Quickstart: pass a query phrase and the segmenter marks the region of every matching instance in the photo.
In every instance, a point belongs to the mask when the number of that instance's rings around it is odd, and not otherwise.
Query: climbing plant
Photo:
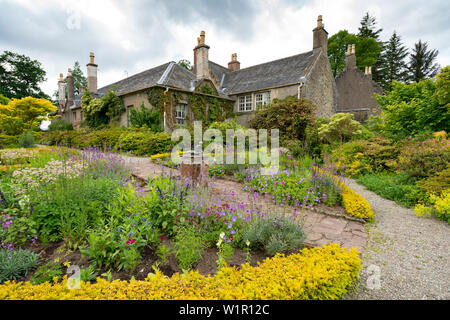
[[[120,116],[125,110],[122,101],[114,92],[115,91],[110,90],[101,98],[92,98],[89,91],[85,91],[82,97],[82,103],[81,105],[84,116],[87,123],[90,128],[96,128],[101,125],[105,125],[115,121],[119,120]]]

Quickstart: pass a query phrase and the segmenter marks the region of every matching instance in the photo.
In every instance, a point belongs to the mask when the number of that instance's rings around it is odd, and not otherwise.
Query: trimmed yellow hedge
[[[343,190],[341,194],[343,202],[344,208],[345,206],[346,211],[350,216],[370,221],[374,220],[375,216],[368,201],[362,197],[362,196],[343,184],[342,185]]]
[[[149,299],[153,300],[200,299],[233,299],[240,300],[263,299],[275,300],[280,299],[338,299],[353,288],[359,277],[359,271],[362,265],[356,249],[341,248],[336,244],[329,244],[320,248],[304,249],[299,253],[286,256],[279,254],[272,258],[267,259],[256,267],[252,267],[246,264],[239,270],[233,267],[223,267],[216,276],[204,276],[192,271],[185,275],[175,274],[170,278],[165,276],[159,271],[151,275],[144,281],[118,281],[109,282],[99,277],[95,284],[81,282],[81,289],[68,289],[65,281],[53,284],[47,283],[34,286],[28,282],[24,283],[7,282],[0,286],[0,300],[9,299],[41,300],[54,299],[73,299],[88,300],[93,299],[110,300],[123,299],[140,300]]]

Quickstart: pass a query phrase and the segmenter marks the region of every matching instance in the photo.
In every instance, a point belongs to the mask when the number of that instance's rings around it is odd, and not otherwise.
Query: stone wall
[[[338,112],[350,112],[354,114],[356,119],[360,121],[364,121],[372,114],[379,114],[380,110],[374,98],[374,93],[383,94],[383,90],[372,80],[370,75],[366,75],[356,67],[352,68],[346,68],[336,79],[336,84],[338,92]]]
[[[319,56],[306,76],[306,82],[301,91],[301,97],[311,100],[318,108],[314,114],[318,117],[329,117],[336,112],[337,96],[336,84],[333,76],[328,58],[325,52],[320,49]]]

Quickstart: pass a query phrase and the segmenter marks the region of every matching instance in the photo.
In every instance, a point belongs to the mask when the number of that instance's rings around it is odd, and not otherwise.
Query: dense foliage
[[[138,128],[145,127],[149,128],[153,132],[162,132],[164,128],[162,126],[162,121],[161,112],[156,108],[148,108],[142,103],[139,110],[135,110],[133,107],[130,111],[130,123],[132,127]]]
[[[82,97],[82,102],[81,106],[85,120],[90,128],[96,128],[102,125],[106,125],[119,120],[120,115],[125,111],[122,101],[112,90],[109,90],[103,97],[99,98],[92,98],[90,91],[86,90]]]
[[[250,127],[257,129],[265,129],[269,130],[275,128],[279,129],[284,139],[297,139],[302,140],[305,136],[305,132],[307,125],[313,123],[313,112],[317,107],[311,102],[309,100],[299,99],[295,97],[288,97],[282,100],[274,99],[271,104],[257,111],[254,118],[249,123]]]
[[[53,118],[46,116],[58,109],[50,101],[43,99],[38,99],[29,97],[18,100],[14,99],[6,105],[0,105],[0,132],[9,135],[18,135],[27,130],[37,130],[42,120]]]

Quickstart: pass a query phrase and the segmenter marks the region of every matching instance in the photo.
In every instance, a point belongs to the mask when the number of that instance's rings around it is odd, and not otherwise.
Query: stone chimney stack
[[[90,61],[87,65],[87,74],[88,90],[92,93],[97,93],[97,72],[98,66],[94,61],[95,55],[91,51],[90,56]]]
[[[205,31],[201,31],[200,37],[197,39],[198,43],[194,50],[194,66],[195,72],[197,76],[197,79],[202,79],[209,78],[209,60],[208,53],[210,47],[205,44]]]
[[[234,71],[240,70],[240,63],[237,59],[237,53],[233,53],[231,57],[231,62],[228,63],[228,69]]]
[[[356,68],[356,59],[355,48],[355,44],[349,44],[347,48],[346,57],[346,68],[349,69]]]
[[[72,73],[72,71],[69,67],[68,72],[68,74],[66,79],[67,83],[67,99],[68,105],[69,107],[73,105],[74,103],[75,98],[74,91],[74,79]]]
[[[66,100],[66,96],[65,92],[66,84],[64,80],[63,75],[61,72],[59,76],[58,87],[58,101],[60,109],[62,109],[65,105]]]
[[[324,27],[321,14],[320,16],[319,14],[317,22],[317,26],[313,31],[313,49],[315,49],[321,47],[323,48],[325,53],[327,53],[328,33],[324,28]]]

